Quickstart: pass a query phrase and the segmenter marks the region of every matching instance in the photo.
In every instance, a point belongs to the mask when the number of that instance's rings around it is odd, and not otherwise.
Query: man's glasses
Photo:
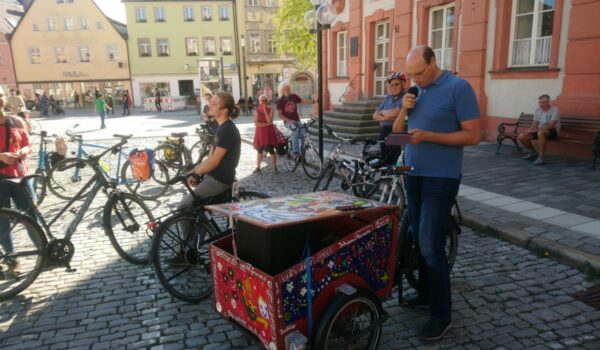
[[[410,78],[418,77],[423,75],[429,67],[431,65],[427,65],[424,69],[417,73],[413,73],[413,74],[408,73],[407,76]]]

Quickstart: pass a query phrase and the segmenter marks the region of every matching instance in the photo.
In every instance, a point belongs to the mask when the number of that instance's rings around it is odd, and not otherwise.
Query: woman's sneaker
[[[531,160],[537,157],[539,155],[536,152],[532,151],[530,151],[526,156],[522,157],[522,159],[527,160]]]
[[[440,339],[444,336],[451,327],[452,323],[451,321],[443,321],[435,319],[431,319],[426,323],[424,324],[418,332],[419,337],[423,340],[432,341]]]

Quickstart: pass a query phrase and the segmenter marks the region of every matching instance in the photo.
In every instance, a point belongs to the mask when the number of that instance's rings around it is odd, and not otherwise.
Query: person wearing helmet
[[[400,113],[402,106],[402,98],[405,92],[406,76],[401,72],[396,72],[392,71],[388,76],[388,94],[378,108],[373,114],[372,118],[380,123],[380,133],[379,140],[384,141],[387,136],[392,132],[392,125]],[[391,165],[395,164],[400,153],[401,149],[397,146],[386,146],[384,142],[380,142],[382,165]]]

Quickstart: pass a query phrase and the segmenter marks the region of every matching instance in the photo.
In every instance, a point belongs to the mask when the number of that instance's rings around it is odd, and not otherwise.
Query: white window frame
[[[204,21],[212,21],[213,19],[212,11],[212,7],[210,6],[202,6],[201,9],[201,20]],[[204,16],[207,15],[209,16]]]
[[[30,64],[41,64],[41,52],[39,48],[37,47],[30,47],[29,49],[28,47],[28,52],[29,60]],[[36,57],[36,59],[33,58]]]
[[[249,52],[252,53],[260,53],[262,52],[261,41],[261,37],[260,33],[250,33],[248,34],[249,42]]]
[[[74,22],[72,17],[65,17],[64,20],[64,30],[67,31],[72,31],[74,28]]]
[[[199,51],[198,38],[196,37],[186,37],[185,40],[186,55],[189,56],[197,56],[199,55]],[[190,45],[190,42],[194,42],[195,40],[195,51],[191,50],[190,51],[190,47],[194,48],[194,45]]]
[[[166,13],[164,7],[160,6],[156,6],[158,7],[154,7],[154,16],[155,22],[166,22]]]
[[[147,22],[147,15],[146,8],[144,7],[136,7],[135,10],[136,18],[136,22],[139,23],[143,23]]]
[[[266,36],[266,42],[267,46],[266,49],[267,53],[272,54],[277,54],[276,40],[274,38],[274,34],[272,33],[268,33]]]
[[[260,0],[247,0],[247,6],[257,7],[260,6]]]
[[[233,54],[233,41],[231,37],[222,37],[220,38],[221,50],[221,54],[224,56]],[[230,43],[228,45],[230,49],[229,51],[225,51],[223,47],[228,46],[224,43],[227,41]]]
[[[515,41],[517,18],[516,11],[519,0],[513,0],[511,16],[511,26],[509,52],[508,63],[508,67],[530,67],[534,66],[539,67],[545,67],[549,66],[551,53],[552,35],[544,37],[538,37],[538,28],[540,27],[539,20],[541,13],[548,12],[553,12],[556,16],[556,7],[550,10],[542,11],[539,7],[544,3],[539,1],[534,1],[534,7],[533,12],[529,12],[528,14],[533,14],[532,29],[529,51],[529,59],[527,63],[519,64],[514,62]],[[547,62],[535,63],[538,49],[538,40],[544,40],[540,43],[542,47],[546,47],[546,52],[545,57],[547,58]],[[535,45],[530,44],[535,42]]]
[[[438,66],[442,69],[451,70],[453,59],[452,52],[454,47],[446,47],[447,39],[447,33],[450,32],[452,36],[452,44],[454,45],[455,41],[454,34],[454,27],[456,24],[456,15],[454,2],[444,5],[430,8],[429,14],[428,45],[432,48],[433,32],[433,18],[434,12],[442,11],[443,24],[441,28],[436,28],[435,31],[442,31],[442,48],[434,49]],[[451,27],[447,24],[448,12],[450,8],[454,8],[454,21]]]
[[[348,77],[348,55],[347,35],[347,31],[341,31],[337,33],[337,45],[336,49],[337,57],[336,76],[341,77]]]
[[[53,17],[48,17],[46,18],[47,28],[48,32],[56,31],[57,30],[56,26],[56,22]]]
[[[68,57],[67,59],[68,54],[66,48],[64,47],[55,47],[54,51],[55,55],[55,63],[58,64],[63,64],[68,63]],[[62,52],[64,55],[64,61],[59,61],[59,50],[62,50]]]
[[[151,47],[152,47],[150,38],[138,38],[138,51],[139,57],[151,57],[152,55],[152,51]]]
[[[120,61],[120,57],[119,46],[116,44],[108,44],[106,45],[107,55],[107,61],[110,62],[118,62]]]
[[[274,8],[279,7],[279,3],[278,0],[266,0],[265,4],[267,8],[268,7]]]
[[[218,7],[219,11],[219,20],[222,21],[228,21],[231,19],[230,15],[229,6],[225,5],[221,5]],[[226,13],[226,17],[222,16]]]
[[[89,19],[86,17],[80,17],[80,30],[85,31],[90,29]]]
[[[183,9],[184,21],[187,22],[191,22],[195,21],[195,11],[194,7],[190,6],[184,6]]]
[[[212,56],[216,55],[217,52],[216,39],[215,37],[203,37],[203,43],[204,55],[207,56]],[[211,54],[208,50],[208,42],[209,42],[212,41],[212,45],[213,51]]]
[[[81,63],[89,63],[91,62],[90,51],[88,46],[78,46],[77,50],[78,62]]]
[[[157,56],[160,57],[169,57],[170,55],[169,42],[168,38],[158,38],[156,39],[157,51]]]

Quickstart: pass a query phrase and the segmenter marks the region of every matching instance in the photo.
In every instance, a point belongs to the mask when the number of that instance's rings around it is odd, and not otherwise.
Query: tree
[[[307,0],[284,0],[280,8],[274,17],[275,30],[274,39],[276,40],[278,52],[289,54],[295,57],[302,68],[306,69],[311,68],[316,66],[316,57],[317,53],[316,42],[316,35],[312,33],[304,27],[304,14],[313,8],[312,4]]]

